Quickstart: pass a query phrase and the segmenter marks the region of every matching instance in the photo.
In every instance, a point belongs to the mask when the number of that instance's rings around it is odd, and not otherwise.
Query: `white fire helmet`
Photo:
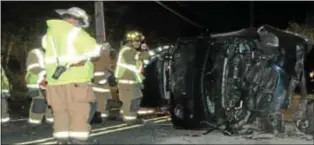
[[[72,7],[68,9],[57,9],[55,10],[57,14],[58,13],[61,16],[65,14],[68,14],[77,18],[79,18],[83,20],[83,25],[82,23],[81,27],[85,28],[89,27],[89,18],[85,10],[82,9],[77,7]]]

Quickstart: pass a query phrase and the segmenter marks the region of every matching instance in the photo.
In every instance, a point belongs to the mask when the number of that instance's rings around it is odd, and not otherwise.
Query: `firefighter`
[[[5,123],[10,121],[10,118],[8,112],[8,104],[7,99],[10,95],[9,90],[9,82],[3,68],[2,69],[1,63],[0,61],[1,71],[1,123]],[[1,56],[1,60],[2,62],[2,58]]]
[[[156,51],[151,50],[147,51],[141,51],[141,45],[144,40],[143,34],[137,31],[131,31],[126,34],[126,45],[122,46],[119,52],[118,57],[117,63],[115,71],[115,77],[118,81],[119,97],[123,103],[121,111],[123,117],[122,119],[126,122],[131,124],[138,123],[142,123],[142,120],[137,118],[138,113],[144,112],[141,110],[139,110],[142,97],[143,82],[144,78],[142,72],[143,68],[143,64],[149,64],[152,57],[158,53],[161,57],[164,51],[161,48]],[[167,49],[167,47],[164,48]]]
[[[82,9],[77,7],[73,7],[68,9],[59,9],[55,11],[60,15],[62,19],[52,19],[47,21],[48,28],[46,34],[43,39],[43,47],[45,50],[45,54],[44,59],[46,71],[46,79],[48,83],[47,88],[46,86],[47,99],[53,110],[54,124],[54,131],[53,135],[59,144],[71,143],[74,144],[95,144],[95,142],[89,140],[90,127],[89,120],[91,108],[91,104],[95,102],[95,97],[91,85],[91,81],[93,77],[94,69],[92,61],[99,56],[101,45],[97,44],[95,39],[90,36],[84,29],[89,26],[89,19],[87,13]]]
[[[103,120],[107,119],[109,115],[112,117],[116,117],[120,114],[113,114],[115,113],[111,111],[111,109],[116,108],[120,108],[121,104],[117,98],[113,97],[110,86],[112,86],[116,84],[111,84],[109,83],[107,78],[114,75],[112,71],[110,70],[111,58],[110,54],[111,52],[111,48],[108,42],[104,44],[101,50],[100,57],[98,60],[94,62],[95,69],[93,81],[93,90],[96,97],[97,107],[97,111],[94,117],[93,121],[96,123],[102,122]]]
[[[48,124],[53,122],[52,112],[51,108],[47,105],[45,95],[46,97],[44,84],[45,80],[44,76],[46,72],[44,66],[44,62],[43,57],[44,53],[43,49],[39,48],[35,48],[28,53],[28,55],[26,63],[27,69],[27,73],[25,78],[27,83],[27,87],[29,91],[29,95],[30,97],[31,95],[32,99],[31,105],[29,111],[29,116],[28,123],[32,124],[33,125],[37,125],[41,124],[44,116],[45,116],[45,120]],[[44,85],[39,85],[42,84]]]

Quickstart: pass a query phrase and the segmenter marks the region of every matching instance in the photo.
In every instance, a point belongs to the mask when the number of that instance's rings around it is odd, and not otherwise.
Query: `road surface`
[[[97,139],[101,144],[278,144],[276,143],[285,144],[313,144],[313,141],[300,140],[287,138],[285,139],[261,140],[260,141],[252,140],[247,140],[241,137],[231,137],[225,136],[218,132],[213,132],[209,134],[205,135],[200,135],[206,131],[177,130],[173,128],[170,122],[170,119],[167,115],[162,117],[156,117],[148,119],[144,125],[137,125],[127,126],[127,125],[117,121],[109,121],[101,125],[94,125],[93,130],[91,135],[93,139]],[[55,142],[51,137],[52,128],[50,124],[44,124],[36,128],[32,128],[28,125],[27,125],[25,120],[18,120],[2,126],[2,144],[54,144]]]

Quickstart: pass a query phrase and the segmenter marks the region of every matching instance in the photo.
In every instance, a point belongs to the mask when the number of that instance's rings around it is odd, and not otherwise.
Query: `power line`
[[[177,1],[176,4],[177,4],[181,7],[187,10],[188,11],[192,12],[192,13],[202,17],[205,15],[201,14],[198,10],[198,12],[194,10],[183,4],[182,5],[182,1]]]
[[[187,22],[199,28],[200,28],[204,29],[205,27],[195,22],[194,22],[191,20],[181,15],[177,12],[174,10],[170,8],[158,1],[155,1],[155,2],[164,8],[176,15]]]

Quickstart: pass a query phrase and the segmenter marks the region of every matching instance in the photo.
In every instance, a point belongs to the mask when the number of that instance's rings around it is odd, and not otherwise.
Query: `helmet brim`
[[[64,9],[56,9],[55,12],[61,16],[65,14],[68,14],[68,10]]]

